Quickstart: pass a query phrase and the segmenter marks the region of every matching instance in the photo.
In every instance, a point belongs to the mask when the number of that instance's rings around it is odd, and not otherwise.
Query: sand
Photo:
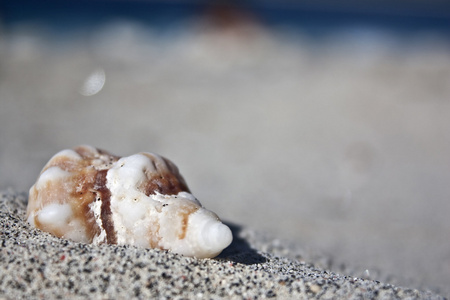
[[[147,299],[151,298],[166,299],[198,298],[203,299],[235,298],[256,299],[270,298],[325,299],[445,299],[439,295],[424,291],[400,287],[377,281],[338,274],[319,267],[323,258],[304,259],[308,254],[303,255],[289,243],[285,245],[277,240],[272,240],[252,230],[231,224],[235,238],[233,243],[216,259],[199,259],[186,257],[165,251],[124,246],[110,245],[96,246],[73,242],[55,237],[30,227],[24,220],[26,205],[26,195],[7,190],[1,192],[0,209],[1,235],[0,278],[0,299],[77,299],[123,299],[128,298]],[[293,258],[283,257],[282,253]]]

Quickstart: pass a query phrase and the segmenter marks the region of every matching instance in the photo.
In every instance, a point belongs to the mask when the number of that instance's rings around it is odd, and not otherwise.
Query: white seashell
[[[106,243],[164,249],[188,256],[203,258],[216,256],[232,242],[232,231],[221,222],[217,215],[203,208],[199,201],[191,194],[177,167],[169,160],[156,154],[148,153],[141,153],[121,158],[90,146],[79,146],[72,150],[64,150],[53,156],[43,169],[37,181],[30,189],[26,220],[33,226],[62,238],[66,238],[79,242],[98,244]]]

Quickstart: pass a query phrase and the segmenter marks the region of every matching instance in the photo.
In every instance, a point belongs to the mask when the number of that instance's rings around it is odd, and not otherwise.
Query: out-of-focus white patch
[[[57,157],[63,157],[68,158],[73,160],[77,160],[82,159],[80,155],[76,152],[74,150],[68,149],[66,149],[59,152],[52,157],[50,161]]]
[[[61,168],[60,168],[56,166],[49,168],[41,174],[35,186],[37,190],[39,190],[45,186],[47,182],[52,181],[59,180],[65,177],[70,176],[70,173],[61,169]]]
[[[38,214],[38,219],[40,223],[44,225],[50,224],[54,227],[59,228],[67,227],[68,219],[72,216],[73,212],[69,204],[60,204],[55,203],[44,206]]]
[[[89,241],[86,234],[85,227],[78,220],[74,219],[69,222],[66,226],[67,230],[65,232],[63,237],[74,241],[78,241],[84,243],[88,243]]]
[[[106,79],[105,72],[104,70],[100,68],[91,73],[85,80],[82,86],[79,91],[80,94],[84,96],[92,96],[96,94],[102,90],[104,86]]]

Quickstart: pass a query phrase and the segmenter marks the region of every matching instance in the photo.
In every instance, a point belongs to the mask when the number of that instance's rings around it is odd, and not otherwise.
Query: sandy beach
[[[335,273],[320,267],[322,258],[304,259],[309,256],[299,250],[270,239],[249,229],[231,225],[235,238],[234,243],[217,258],[211,259],[200,259],[185,257],[165,251],[113,245],[96,246],[71,242],[67,240],[57,238],[30,227],[24,220],[26,197],[10,191],[1,191],[0,206],[1,241],[0,272],[0,299],[128,299],[132,298],[141,299],[155,298],[164,299],[262,299],[270,298],[293,299],[445,299],[439,295],[410,288],[403,288],[382,282]]]

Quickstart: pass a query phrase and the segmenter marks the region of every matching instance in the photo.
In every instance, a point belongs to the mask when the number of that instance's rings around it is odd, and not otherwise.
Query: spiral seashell
[[[119,157],[90,146],[80,146],[70,150],[63,150],[52,157],[42,170],[37,181],[30,189],[27,211],[27,221],[33,226],[56,236],[83,243],[131,245],[169,250],[183,255],[204,258],[216,256],[232,242],[232,231],[221,222],[217,215],[203,207],[200,203],[190,192],[177,167],[167,159],[154,153],[140,153],[125,157]]]

